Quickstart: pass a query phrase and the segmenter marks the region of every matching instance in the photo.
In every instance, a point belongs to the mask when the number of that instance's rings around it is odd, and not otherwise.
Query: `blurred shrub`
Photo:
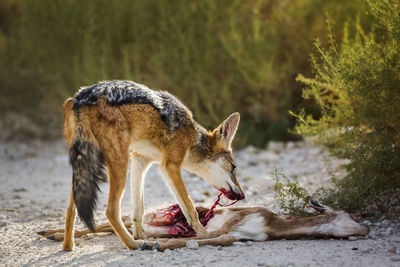
[[[294,138],[286,132],[295,123],[286,110],[306,107],[315,115],[318,110],[312,102],[302,102],[300,85],[294,81],[297,73],[311,74],[308,56],[311,52],[312,40],[324,32],[325,11],[337,22],[336,28],[341,29],[347,18],[365,10],[363,0],[346,1],[304,0],[221,1],[207,0],[200,1],[156,0],[117,0],[2,0],[0,4],[0,108],[2,113],[10,110],[26,115],[42,125],[52,135],[61,131],[61,102],[81,86],[112,79],[131,79],[149,86],[170,91],[178,96],[191,108],[196,119],[205,126],[214,127],[232,112],[239,111],[242,115],[242,121],[237,140],[237,145],[247,144],[264,145],[267,140]]]
[[[322,112],[321,117],[316,119],[304,112],[297,115],[298,121],[296,132],[304,136],[314,136],[336,156],[350,159],[350,163],[346,165],[348,174],[343,180],[334,180],[338,187],[335,192],[324,192],[328,203],[336,199],[339,206],[346,207],[349,211],[358,209],[368,200],[387,189],[400,186],[400,27],[400,3],[386,0],[382,1],[369,2],[374,29],[366,31],[357,23],[353,26],[346,26],[342,42],[336,42],[330,34],[330,46],[324,50],[317,41],[316,46],[317,52],[312,57],[314,77],[309,79],[299,74],[298,80],[307,86],[302,93],[306,99],[314,99],[320,107]],[[352,38],[348,34],[350,29],[356,33]]]

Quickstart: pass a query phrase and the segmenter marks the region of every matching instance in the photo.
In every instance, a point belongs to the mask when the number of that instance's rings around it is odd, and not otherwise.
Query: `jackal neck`
[[[195,129],[198,135],[197,140],[191,148],[189,154],[189,160],[192,162],[198,162],[202,160],[211,154],[211,142],[209,132],[203,127],[197,123],[195,123]]]

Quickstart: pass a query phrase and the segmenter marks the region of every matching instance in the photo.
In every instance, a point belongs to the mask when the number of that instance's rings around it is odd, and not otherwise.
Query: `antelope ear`
[[[232,141],[235,135],[240,119],[240,113],[236,112],[232,114],[214,130],[214,131],[219,138],[224,142],[225,146],[228,150],[231,146]]]
[[[332,211],[331,208],[327,207],[328,206],[322,205],[318,200],[310,198],[308,200],[308,204],[313,208],[319,212],[322,213],[324,213]]]

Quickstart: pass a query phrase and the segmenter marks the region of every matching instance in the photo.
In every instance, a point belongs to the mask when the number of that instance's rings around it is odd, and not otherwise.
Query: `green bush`
[[[45,128],[60,129],[62,101],[81,86],[112,79],[131,79],[156,88],[168,90],[177,95],[191,108],[197,120],[205,126],[213,127],[234,110],[242,113],[242,123],[238,134],[237,145],[249,144],[264,145],[267,140],[290,138],[286,130],[295,124],[286,110],[307,106],[313,113],[317,110],[311,102],[302,103],[300,85],[294,81],[297,73],[311,74],[308,56],[311,52],[311,41],[324,31],[325,11],[337,20],[337,28],[341,28],[347,18],[365,10],[365,3],[361,0],[350,1],[302,0],[244,1],[221,0],[186,1],[170,0],[117,0],[2,0],[0,4],[0,95],[0,112],[13,111],[27,115]]]
[[[305,217],[311,215],[304,210],[307,205],[307,200],[310,196],[306,189],[301,186],[300,185],[297,177],[289,178],[284,174],[279,172],[276,168],[274,174],[275,179],[274,190],[275,192],[274,197],[277,201],[279,206],[283,209],[283,211],[288,213],[292,216],[298,216]]]
[[[373,28],[368,31],[364,31],[360,24],[345,27],[344,36],[341,42],[336,42],[331,34],[330,38],[329,47],[325,49],[316,41],[316,51],[312,57],[314,77],[309,79],[299,74],[298,80],[306,85],[302,95],[307,99],[314,99],[321,109],[321,116],[316,118],[303,112],[297,114],[298,122],[295,131],[304,136],[313,136],[335,156],[349,159],[350,163],[345,166],[348,172],[347,176],[343,179],[334,181],[338,187],[335,192],[327,192],[326,199],[333,201],[334,197],[338,201],[337,205],[344,207],[351,211],[358,209],[364,205],[366,200],[371,200],[378,194],[387,189],[400,186],[400,6],[398,2],[387,0],[383,1],[369,2]],[[348,34],[351,30],[356,33],[352,36]]]

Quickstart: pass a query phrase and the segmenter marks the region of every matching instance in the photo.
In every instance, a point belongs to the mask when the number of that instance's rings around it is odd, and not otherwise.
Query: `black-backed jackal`
[[[72,188],[69,206],[67,210],[63,248],[68,251],[74,249],[73,233],[76,214],[75,205],[79,216],[89,229],[94,231],[93,212],[96,206],[98,183],[109,179],[110,189],[106,215],[113,229],[128,249],[134,249],[140,247],[143,241],[137,240],[144,237],[142,226],[143,210],[143,184],[146,171],[152,162],[160,162],[160,172],[174,195],[190,225],[199,236],[207,236],[207,232],[201,223],[181,176],[181,167],[200,176],[230,199],[235,200],[243,199],[244,195],[235,176],[236,165],[232,154],[231,143],[239,123],[239,113],[234,113],[212,132],[208,131],[194,121],[191,112],[173,96],[165,92],[151,90],[143,85],[128,81],[106,81],[95,85],[83,88],[72,98],[68,99],[64,105],[64,134],[69,150],[70,163],[73,169]],[[131,158],[131,190],[133,205],[133,236],[128,232],[121,219],[120,204],[126,181],[126,177],[130,158]]]

